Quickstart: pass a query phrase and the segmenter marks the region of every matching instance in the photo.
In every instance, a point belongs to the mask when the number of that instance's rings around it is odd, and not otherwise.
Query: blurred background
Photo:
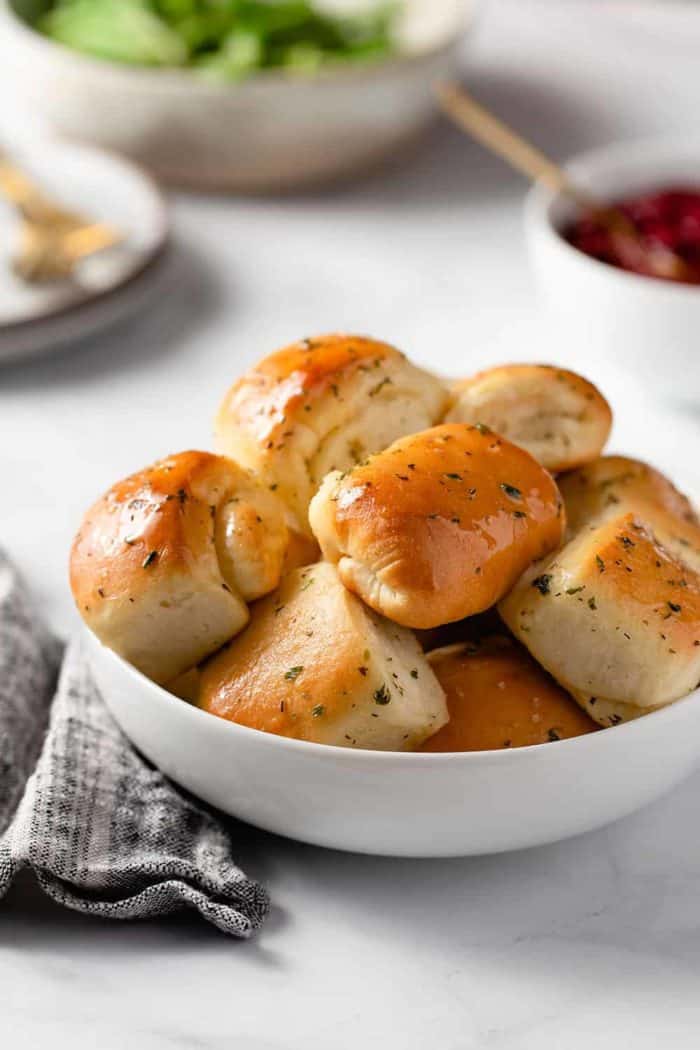
[[[693,349],[664,337],[668,296],[684,305],[674,330],[694,336],[697,288],[646,289],[653,279],[622,275],[631,285],[606,284],[611,267],[584,259],[605,273],[593,281],[538,272],[523,224],[527,181],[437,113],[435,81],[458,76],[479,101],[561,163],[588,150],[641,138],[676,142],[680,160],[664,179],[692,182],[698,121],[700,11],[695,4],[630,0],[424,0],[404,8],[366,3],[311,10],[307,5],[193,0],[0,0],[0,226],[0,452],[4,481],[0,496],[0,538],[30,577],[56,627],[65,635],[73,619],[64,576],[68,546],[85,506],[116,479],[173,450],[210,446],[211,416],[231,380],[258,357],[301,336],[344,328],[391,341],[421,363],[447,375],[466,375],[485,365],[518,360],[554,361],[573,366],[600,384],[616,409],[615,447],[650,460],[692,485],[696,386]],[[118,242],[80,258],[69,275],[37,280],[36,230],[26,231],[28,189],[16,170],[99,240],[116,233]],[[615,312],[629,287],[660,320],[651,343],[634,323],[638,300],[628,305],[623,329]],[[566,301],[565,315],[553,318],[550,299]],[[645,177],[651,190],[658,181],[645,160]],[[594,312],[603,327],[586,328]]]

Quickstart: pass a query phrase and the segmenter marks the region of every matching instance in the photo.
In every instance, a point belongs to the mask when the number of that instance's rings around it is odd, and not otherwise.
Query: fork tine
[[[106,224],[96,223],[81,227],[65,234],[62,238],[62,247],[66,252],[77,260],[103,250],[117,244],[123,240],[123,235]]]
[[[55,203],[41,191],[25,173],[5,157],[0,156],[0,193],[16,206],[28,220],[66,228],[79,227],[89,225],[88,219]]]

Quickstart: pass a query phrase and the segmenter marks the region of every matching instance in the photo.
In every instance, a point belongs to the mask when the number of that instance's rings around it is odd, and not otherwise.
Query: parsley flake
[[[503,482],[500,485],[501,490],[510,498],[514,500],[522,500],[522,493],[518,488],[508,483]]]
[[[541,595],[546,595],[550,593],[550,583],[552,578],[550,574],[541,574],[534,579],[531,585],[539,591]]]
[[[382,684],[378,689],[374,691],[373,696],[375,703],[381,706],[387,705],[391,699],[391,694],[387,688],[386,684]]]

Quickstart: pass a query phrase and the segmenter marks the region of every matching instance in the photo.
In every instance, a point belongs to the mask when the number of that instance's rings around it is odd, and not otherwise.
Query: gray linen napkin
[[[270,904],[265,890],[235,866],[228,834],[212,815],[181,794],[162,774],[152,768],[131,746],[106,709],[92,681],[79,643],[70,643],[59,674],[61,647],[37,618],[16,571],[0,549],[0,900],[20,867],[30,867],[43,890],[56,901],[76,910],[109,918],[149,918],[190,906],[223,931],[245,939],[263,923]]]

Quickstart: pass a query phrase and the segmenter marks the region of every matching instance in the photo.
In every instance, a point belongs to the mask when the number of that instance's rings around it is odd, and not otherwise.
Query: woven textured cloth
[[[93,683],[79,643],[71,643],[61,664],[61,648],[39,621],[14,568],[0,550],[0,899],[5,894],[17,870],[28,866],[47,895],[70,908],[109,918],[133,919],[160,916],[189,906],[226,933],[246,938],[262,924],[270,906],[265,889],[245,875],[232,859],[230,836],[213,815],[181,793],[131,747],[105,707]]]

